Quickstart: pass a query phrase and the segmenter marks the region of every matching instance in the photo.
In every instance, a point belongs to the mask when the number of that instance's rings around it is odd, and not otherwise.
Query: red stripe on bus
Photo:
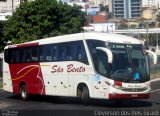
[[[17,47],[23,47],[36,46],[40,44],[37,42],[35,43],[28,43],[22,44],[18,44]]]
[[[45,95],[45,92],[44,81],[40,65],[39,63],[24,63],[22,64],[9,64],[9,67],[12,81],[13,87],[13,93],[19,93],[20,84],[22,83],[22,82],[26,84],[28,92],[32,94],[40,94]]]

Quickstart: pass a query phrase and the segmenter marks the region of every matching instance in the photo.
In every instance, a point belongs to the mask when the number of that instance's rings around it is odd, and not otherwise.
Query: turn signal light
[[[122,86],[122,82],[120,81],[116,81],[115,79],[114,84],[114,85],[122,87],[120,86]]]

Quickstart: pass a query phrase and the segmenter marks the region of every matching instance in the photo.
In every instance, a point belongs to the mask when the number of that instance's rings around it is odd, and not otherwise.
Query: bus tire
[[[26,101],[28,100],[28,95],[27,86],[24,84],[20,86],[20,96],[21,100]]]
[[[89,91],[87,86],[83,86],[82,90],[82,94],[81,98],[82,96],[82,101],[84,105],[88,105],[89,103],[90,98],[89,95]]]

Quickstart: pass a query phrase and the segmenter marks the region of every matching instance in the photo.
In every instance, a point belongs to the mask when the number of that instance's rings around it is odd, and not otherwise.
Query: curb
[[[158,78],[156,79],[150,80],[150,82],[160,81],[160,78]]]

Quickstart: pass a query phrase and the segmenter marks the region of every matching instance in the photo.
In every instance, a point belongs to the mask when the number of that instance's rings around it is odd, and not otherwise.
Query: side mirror
[[[108,63],[112,63],[113,59],[113,55],[111,51],[112,50],[110,50],[106,48],[100,47],[96,47],[96,49],[103,51],[107,54],[108,58]]]
[[[147,53],[151,55],[152,55],[153,59],[153,63],[156,64],[157,62],[157,56],[153,51],[147,50],[146,51]]]

